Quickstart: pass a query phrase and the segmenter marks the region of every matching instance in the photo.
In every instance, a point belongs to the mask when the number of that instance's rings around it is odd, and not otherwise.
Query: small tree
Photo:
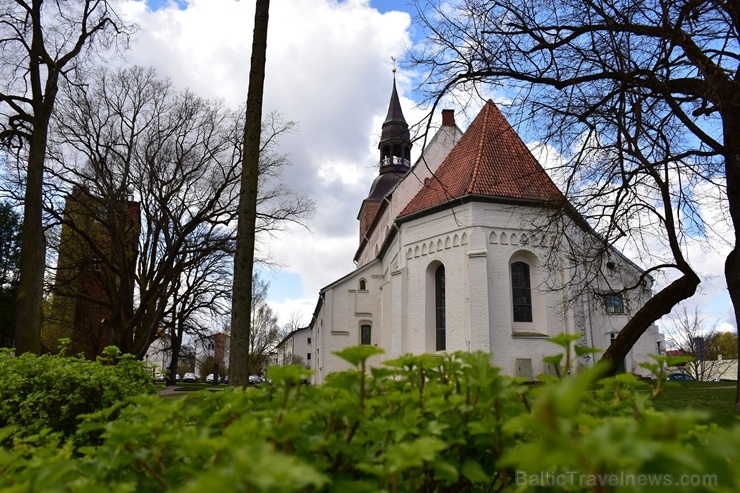
[[[253,281],[252,306],[249,341],[249,362],[248,367],[250,375],[263,374],[268,366],[271,354],[275,351],[277,345],[282,339],[285,333],[279,328],[277,319],[272,310],[266,302],[266,298],[269,287],[269,283],[263,280],[256,274]]]
[[[722,331],[716,334],[711,346],[713,347],[716,352],[716,357],[723,359],[736,359],[738,352],[738,337],[737,332]]]
[[[672,326],[668,331],[669,338],[674,348],[680,351],[684,355],[691,356],[695,359],[683,365],[687,372],[697,380],[706,380],[721,377],[726,370],[721,370],[717,358],[719,348],[718,344],[717,321],[709,325],[697,306],[690,312],[683,304],[676,315],[671,318]]]

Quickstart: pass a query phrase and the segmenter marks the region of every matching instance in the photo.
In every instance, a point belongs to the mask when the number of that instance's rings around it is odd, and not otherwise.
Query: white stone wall
[[[604,349],[609,345],[611,334],[617,333],[650,294],[648,287],[625,296],[626,314],[607,314],[601,295],[584,293],[574,303],[566,303],[574,291],[561,288],[572,278],[573,264],[560,259],[557,269],[552,269],[551,238],[532,229],[532,219],[538,209],[490,203],[472,202],[402,223],[383,259],[361,268],[324,290],[324,302],[314,327],[314,334],[321,357],[316,367],[316,381],[321,382],[328,373],[345,369],[348,365],[330,353],[360,342],[359,328],[362,323],[372,324],[373,344],[385,349],[385,355],[374,359],[373,364],[408,353],[434,352],[433,271],[440,264],[444,264],[446,275],[446,351],[484,351],[492,353],[492,363],[515,376],[524,362],[531,367],[532,376],[554,371],[541,360],[561,350],[545,339],[563,332],[583,334],[582,343]],[[513,323],[510,263],[522,258],[531,265],[533,323]],[[634,265],[622,257],[615,257],[615,269],[607,270],[609,277],[593,282],[596,293],[609,293],[634,282],[638,273]],[[634,347],[625,361],[627,371],[643,373],[638,364],[657,351],[657,330],[649,330]],[[359,279],[365,279],[367,290],[359,291]],[[592,358],[582,364],[594,364]]]
[[[329,373],[346,369],[349,365],[332,353],[346,347],[360,344],[360,325],[367,323],[371,325],[372,344],[380,346],[381,335],[380,314],[380,287],[383,280],[381,262],[374,262],[346,276],[322,291],[323,303],[312,324],[312,337],[315,342],[312,366],[315,382],[321,382]],[[366,290],[360,290],[360,280],[365,280]]]

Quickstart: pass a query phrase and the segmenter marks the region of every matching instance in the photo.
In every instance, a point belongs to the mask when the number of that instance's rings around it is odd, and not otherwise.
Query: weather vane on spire
[[[396,57],[392,56],[391,57],[391,58],[393,62],[392,72],[395,74],[397,69],[396,68]]]

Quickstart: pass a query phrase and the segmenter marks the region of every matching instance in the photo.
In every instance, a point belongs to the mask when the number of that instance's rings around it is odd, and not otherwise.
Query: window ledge
[[[332,330],[331,333],[333,335],[348,335],[351,333],[348,331],[336,330]]]
[[[550,335],[535,331],[513,330],[512,333],[512,337],[519,338],[546,338]]]

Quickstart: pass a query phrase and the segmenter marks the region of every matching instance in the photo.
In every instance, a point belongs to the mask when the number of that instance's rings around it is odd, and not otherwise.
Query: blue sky
[[[406,48],[417,40],[406,0],[271,0],[271,7],[264,111],[280,111],[285,119],[298,122],[299,132],[280,140],[280,151],[289,155],[293,165],[283,176],[285,184],[316,199],[318,211],[305,228],[292,227],[262,245],[281,266],[263,275],[270,283],[269,303],[284,324],[292,313],[301,313],[308,323],[320,289],[354,269],[352,260],[358,241],[357,213],[374,177],[378,157],[377,138],[387,109],[392,82],[391,57],[403,57]],[[243,103],[246,92],[254,0],[145,0],[121,0],[122,12],[140,25],[126,62],[156,67],[160,75],[171,78],[175,85],[209,98],[218,98],[235,107]],[[696,269],[705,276],[695,301],[707,310],[709,319],[730,320],[730,306],[722,273],[724,254],[704,251],[697,247],[690,253]],[[424,113],[416,105],[413,74],[397,71],[398,88],[407,122],[419,121]],[[457,115],[458,125],[465,127],[464,117]],[[705,214],[717,214],[710,204]]]
[[[402,0],[371,0],[370,3],[372,7],[383,13],[393,10],[407,10],[403,6],[407,3]],[[189,2],[186,0],[146,0],[146,3],[152,11],[167,7],[170,3],[174,3],[182,9],[186,8]]]

